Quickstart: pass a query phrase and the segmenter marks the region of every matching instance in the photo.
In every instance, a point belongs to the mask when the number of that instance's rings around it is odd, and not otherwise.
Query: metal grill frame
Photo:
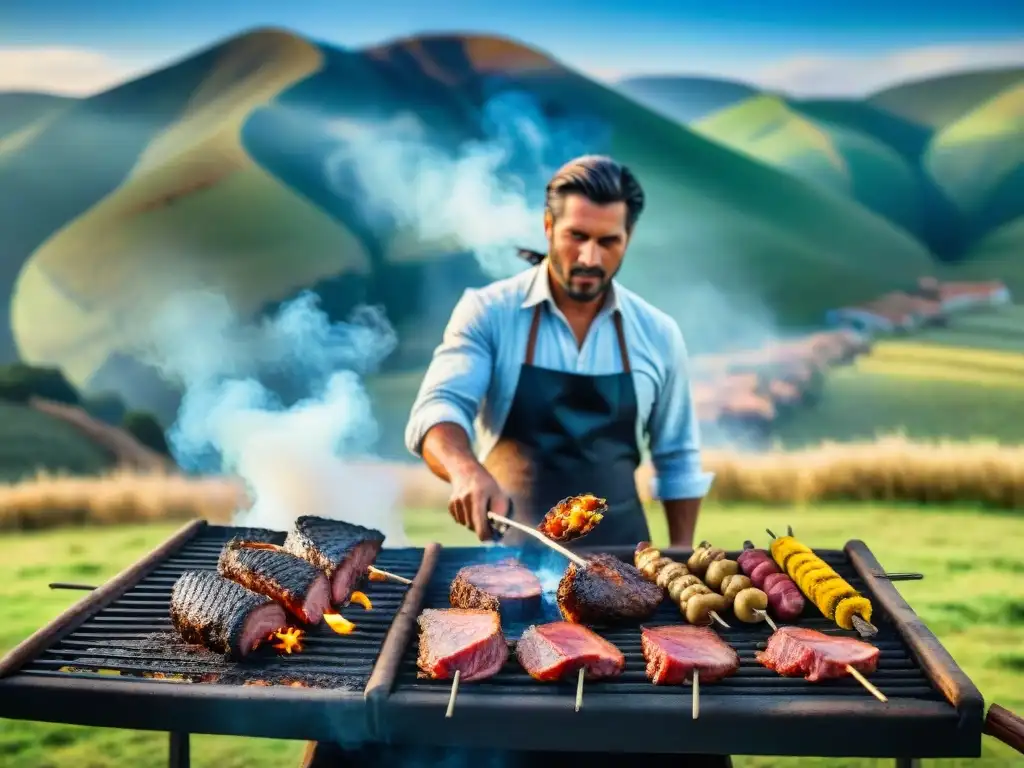
[[[382,678],[392,677],[400,654],[396,652],[415,624],[419,606],[440,547],[434,544],[422,550],[419,568],[387,632],[364,691],[278,686],[244,686],[235,684],[191,683],[146,678],[114,679],[68,673],[49,675],[18,674],[23,668],[124,595],[185,546],[208,525],[202,519],[188,523],[157,548],[89,594],[0,658],[0,717],[91,726],[165,731],[173,727],[171,752],[173,765],[188,765],[187,734],[196,733],[290,739],[363,741],[372,737],[363,696]],[[234,707],[238,716],[224,717]]]
[[[769,693],[702,697],[699,721],[691,720],[688,687],[678,696],[590,692],[580,712],[575,712],[565,696],[505,695],[488,694],[468,685],[459,690],[454,717],[444,718],[449,689],[439,684],[437,690],[402,690],[394,675],[366,689],[377,739],[385,742],[528,750],[700,754],[736,754],[841,757],[887,757],[906,759],[930,757],[980,757],[984,710],[983,696],[890,582],[874,574],[885,572],[863,541],[852,540],[840,551],[863,581],[878,614],[891,621],[924,674],[946,700],[896,699],[884,705],[866,693],[862,700],[848,696],[783,697]],[[607,547],[599,550],[631,562],[632,547]],[[691,551],[669,548],[662,553],[685,562]],[[411,625],[401,653],[408,652],[416,628]]]

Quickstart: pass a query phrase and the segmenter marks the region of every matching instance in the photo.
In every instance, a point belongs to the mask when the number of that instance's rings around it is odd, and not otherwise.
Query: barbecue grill
[[[364,740],[427,745],[580,751],[918,758],[980,756],[984,706],[981,695],[882,573],[882,568],[862,542],[849,542],[843,551],[816,551],[845,579],[872,598],[882,657],[872,680],[889,698],[888,705],[875,700],[851,679],[814,683],[780,677],[754,662],[754,652],[770,635],[766,625],[733,625],[720,633],[740,654],[742,665],[735,677],[701,687],[700,720],[691,720],[689,687],[653,686],[645,679],[639,628],[596,629],[626,654],[626,670],[618,679],[586,683],[582,710],[574,712],[575,685],[533,682],[512,657],[498,676],[461,687],[452,718],[445,718],[451,683],[416,678],[416,617],[422,608],[448,606],[448,587],[460,566],[494,560],[501,549],[467,548],[384,549],[375,564],[414,581],[409,587],[377,582],[368,590],[375,608],[365,614],[357,606],[345,611],[359,629],[343,637],[322,626],[308,634],[303,653],[284,657],[262,650],[237,665],[184,650],[170,641],[169,600],[173,581],[186,569],[215,569],[221,547],[238,529],[193,522],[135,565],[96,590],[0,660],[0,717],[170,732],[173,768],[188,764],[188,732],[355,743]],[[840,633],[809,606],[802,625]],[[678,610],[667,603],[649,624],[680,621]],[[194,683],[144,677],[156,673],[183,676]],[[631,561],[632,548],[603,549]],[[514,641],[525,626],[506,626],[507,638]],[[521,557],[528,566],[542,555],[528,551]],[[664,550],[665,554],[683,560],[689,552]]]

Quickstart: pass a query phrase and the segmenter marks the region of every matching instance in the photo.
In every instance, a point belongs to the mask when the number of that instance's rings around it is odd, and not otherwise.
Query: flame
[[[274,644],[274,648],[290,655],[293,652],[302,652],[302,646],[301,641],[305,632],[300,629],[289,627],[272,634],[270,639],[277,638],[280,642]]]
[[[389,577],[383,572],[373,566],[368,566],[368,577],[370,582],[385,582],[389,580]]]
[[[373,607],[369,597],[364,593],[360,591],[353,591],[351,594],[349,599],[350,603],[358,604],[366,610],[372,610]]]
[[[243,686],[268,687],[272,684],[266,681],[256,679],[258,680],[249,680],[243,683]]]
[[[335,633],[344,635],[352,633],[355,629],[356,625],[337,613],[324,612],[323,618]]]

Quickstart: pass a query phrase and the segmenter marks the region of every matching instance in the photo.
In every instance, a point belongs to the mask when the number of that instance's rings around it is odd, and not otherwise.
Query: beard
[[[610,288],[612,279],[615,273],[610,275],[603,269],[599,267],[586,267],[575,265],[566,270],[556,253],[555,258],[551,259],[556,279],[571,300],[583,303],[593,302],[604,297]],[[552,248],[549,253],[555,253]]]

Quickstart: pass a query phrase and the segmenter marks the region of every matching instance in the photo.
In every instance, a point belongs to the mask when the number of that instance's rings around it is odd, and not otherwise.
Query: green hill
[[[639,103],[680,123],[687,124],[757,95],[758,89],[748,84],[719,78],[665,75],[630,78],[616,82],[616,88]]]
[[[791,109],[821,125],[836,125],[869,136],[894,150],[908,162],[917,163],[926,149],[931,138],[932,129],[918,124],[862,100],[846,99],[796,99],[790,98],[786,100]]]
[[[1024,294],[1024,215],[986,235],[970,248],[961,264],[949,270],[949,275],[954,279],[1003,280],[1015,295],[1018,302]]]
[[[22,131],[38,121],[48,118],[74,102],[73,98],[49,94],[29,92],[0,92],[0,142],[14,133]]]
[[[104,450],[69,423],[26,406],[0,401],[0,421],[3,425],[3,438],[0,442],[0,482],[12,482],[35,475],[37,471],[83,475],[100,474],[114,467],[114,457]]]
[[[1007,88],[1019,83],[1024,74],[1024,67],[1008,67],[958,73],[910,82],[884,89],[868,97],[868,103],[922,126],[939,129],[951,123]]]

